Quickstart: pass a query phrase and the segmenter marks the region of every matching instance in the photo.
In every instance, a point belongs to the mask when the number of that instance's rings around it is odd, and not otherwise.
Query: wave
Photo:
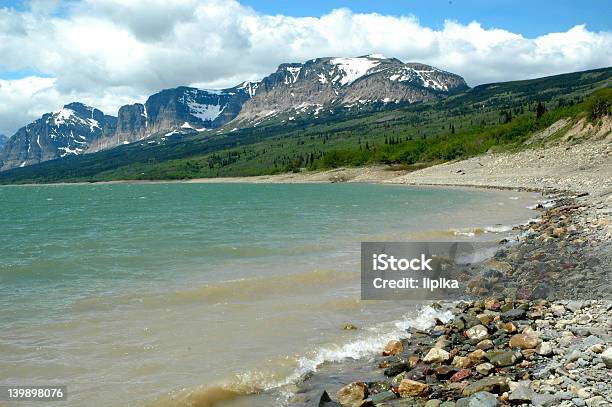
[[[494,225],[496,226],[473,227],[470,228],[452,229],[449,230],[456,236],[464,236],[473,237],[477,235],[484,234],[492,233],[496,234],[509,232],[513,230],[513,226],[509,225]]]
[[[287,382],[294,382],[301,378],[308,373],[315,372],[319,366],[327,362],[339,362],[345,359],[358,359],[375,354],[379,353],[386,343],[393,339],[400,339],[408,337],[407,330],[411,327],[423,330],[433,325],[437,318],[444,322],[448,321],[452,318],[452,314],[449,310],[441,311],[437,310],[429,306],[425,306],[421,311],[416,318],[407,315],[402,319],[386,324],[370,328],[365,337],[348,343],[343,345],[335,345],[322,347],[315,351],[313,355],[302,357],[298,359],[298,368],[287,378]]]
[[[252,371],[239,374],[223,383],[200,387],[189,390],[185,389],[173,394],[164,397],[148,405],[152,407],[213,407],[222,402],[234,400],[238,398],[263,392],[277,391],[277,402],[284,404],[293,396],[293,392],[287,387],[298,383],[308,375],[315,372],[325,363],[337,363],[349,359],[359,359],[378,354],[387,342],[393,339],[402,339],[409,336],[407,330],[412,327],[423,330],[434,325],[436,320],[440,320],[445,323],[451,319],[453,314],[447,309],[436,309],[430,306],[425,306],[411,314],[405,314],[402,319],[380,324],[363,330],[360,338],[341,345],[332,344],[320,347],[304,356],[298,357],[295,361],[295,368],[283,378],[270,373]]]
[[[554,199],[548,199],[550,200],[545,200],[539,201],[536,203],[532,205],[527,206],[527,209],[534,210],[540,208],[545,208],[547,209],[552,207],[556,204],[556,200]]]

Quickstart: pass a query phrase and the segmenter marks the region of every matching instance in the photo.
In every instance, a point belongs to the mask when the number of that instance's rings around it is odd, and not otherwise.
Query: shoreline
[[[500,247],[493,257],[474,268],[472,291],[478,297],[453,309],[453,319],[445,324],[439,321],[426,331],[408,330],[406,339],[398,338],[371,360],[360,361],[376,373],[367,377],[357,374],[345,383],[335,383],[332,376],[313,379],[315,383],[324,384],[313,390],[305,380],[294,405],[459,407],[512,405],[533,406],[594,407],[612,406],[612,300],[609,296],[612,259],[611,184],[612,175],[609,143],[598,143],[591,151],[591,156],[579,157],[591,165],[597,155],[603,160],[586,172],[583,164],[574,163],[572,172],[555,176],[556,166],[544,171],[540,162],[542,152],[536,152],[538,178],[531,175],[535,167],[521,168],[521,162],[533,162],[533,152],[484,156],[427,168],[386,182],[393,184],[481,188],[538,192],[555,203],[544,209],[538,220],[517,228],[517,242],[506,248]],[[555,154],[567,147],[560,146],[547,153],[556,159]],[[505,167],[516,170],[500,174],[495,172]],[[496,167],[488,176],[481,174],[488,167]],[[444,306],[456,305],[447,301]],[[356,373],[368,369],[361,367]]]
[[[533,177],[534,166],[521,168],[523,162],[534,163],[534,152],[484,156],[427,168],[382,183],[425,186],[462,187],[538,192],[556,202],[552,206],[544,209],[539,220],[517,228],[518,241],[507,248],[500,248],[494,256],[476,268],[480,279],[473,287],[479,298],[453,310],[453,319],[445,324],[439,321],[427,331],[408,330],[405,339],[398,337],[373,359],[360,361],[353,377],[340,384],[333,374],[317,373],[299,385],[300,389],[294,400],[296,406],[317,405],[456,407],[513,405],[536,406],[593,407],[612,406],[612,300],[609,296],[612,258],[611,186],[612,172],[610,144],[606,142],[580,148],[590,150],[574,164],[570,173],[553,174],[559,168],[542,169],[542,151],[535,152],[538,177]],[[556,160],[559,151],[567,151],[565,146],[556,146],[544,153]],[[482,168],[494,167],[493,175],[483,177]],[[495,283],[511,290],[490,291]],[[516,169],[499,175],[503,167]],[[363,370],[378,372],[363,377]],[[585,171],[585,162],[592,167]],[[483,277],[493,273],[493,279]],[[471,339],[471,334],[483,337]],[[313,388],[308,382],[319,384]]]
[[[470,287],[479,299],[457,302],[444,301],[432,304],[452,309],[453,316],[450,321],[437,321],[427,330],[408,329],[405,336],[391,341],[372,359],[353,361],[355,376],[338,384],[337,374],[317,372],[299,384],[292,406],[390,406],[455,407],[517,405],[528,406],[599,407],[612,406],[612,302],[609,297],[611,285],[609,281],[612,252],[609,229],[609,208],[594,208],[589,194],[571,198],[561,193],[553,206],[544,211],[540,220],[518,228],[520,238],[517,243],[497,251],[492,258],[474,267],[477,284]],[[606,214],[595,221],[587,219],[600,209]]]
[[[612,141],[607,139],[591,140],[575,144],[567,143],[513,152],[486,154],[462,160],[442,163],[411,172],[384,165],[339,168],[322,171],[287,173],[271,175],[201,178],[179,180],[119,180],[88,182],[66,182],[52,183],[6,184],[1,186],[85,185],[203,183],[379,183],[433,186],[452,186],[537,192],[557,191],[579,194],[587,192],[592,195],[604,196],[612,194]]]

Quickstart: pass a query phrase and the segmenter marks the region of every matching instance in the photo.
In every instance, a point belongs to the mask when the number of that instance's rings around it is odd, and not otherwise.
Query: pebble
[[[440,362],[444,362],[450,359],[450,353],[442,349],[433,347],[435,348],[431,348],[427,354],[423,359],[424,362],[429,363]]]

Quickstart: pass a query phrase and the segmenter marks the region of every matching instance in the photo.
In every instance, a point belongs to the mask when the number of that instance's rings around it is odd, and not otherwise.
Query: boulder
[[[405,378],[412,380],[418,381],[419,380],[424,380],[426,376],[426,373],[431,375],[429,368],[423,367],[417,367],[405,373]]]
[[[556,316],[559,317],[565,314],[566,310],[564,306],[560,304],[554,304],[550,307],[550,311]]]
[[[450,353],[442,349],[438,348],[431,348],[424,358],[423,359],[424,362],[429,363],[445,362],[449,360],[450,358]]]
[[[562,401],[558,396],[544,393],[544,394],[535,393],[533,397],[532,404],[539,407],[555,407],[559,405]]]
[[[494,346],[494,345],[493,341],[489,339],[485,339],[485,340],[480,341],[476,346],[477,349],[486,350],[492,349]]]
[[[511,309],[501,314],[502,319],[507,320],[517,320],[524,319],[526,316],[526,311],[522,309]]]
[[[570,301],[566,304],[566,308],[570,310],[571,312],[575,312],[583,308],[585,304],[583,301]]]
[[[466,331],[466,336],[470,339],[479,340],[479,341],[487,338],[488,336],[488,331],[486,327],[482,325],[476,325]]]
[[[543,356],[550,356],[553,354],[553,350],[552,345],[548,342],[541,342],[536,348],[536,353]]]
[[[398,355],[402,353],[404,349],[402,342],[398,340],[392,340],[387,343],[383,350],[383,356],[389,356]]]
[[[368,393],[368,389],[365,383],[361,382],[354,382],[345,386],[338,390],[336,394],[336,398],[339,403],[344,406],[352,406],[359,403],[366,398]]]
[[[600,356],[607,368],[612,369],[612,347],[606,349]]]
[[[495,395],[488,392],[482,391],[484,392],[479,392],[467,398],[463,398],[458,400],[456,404],[457,407],[499,407],[500,403],[498,399]]]
[[[476,366],[475,370],[480,374],[484,376],[487,376],[490,372],[494,370],[495,366],[490,363],[486,363],[486,362]]]
[[[461,381],[470,377],[472,373],[469,369],[461,369],[461,370],[454,374],[450,379],[451,382],[457,382]]]
[[[494,319],[493,315],[487,314],[479,314],[477,317],[481,323],[481,324],[486,325],[490,324],[493,320]]]
[[[581,348],[584,349],[588,349],[595,345],[602,345],[605,343],[602,339],[595,335],[590,335],[582,341]],[[600,353],[602,352],[597,352]]]
[[[384,375],[385,375],[390,377],[395,376],[403,372],[410,370],[410,366],[406,363],[402,362],[398,363],[394,363],[388,366],[388,368],[384,370]]]
[[[452,366],[462,369],[470,368],[474,365],[474,361],[468,357],[455,356],[452,362]]]
[[[487,353],[483,351],[485,350],[478,349],[468,354],[467,357],[474,363],[480,362],[481,360],[485,358],[486,354]]]
[[[405,379],[400,382],[399,389],[399,393],[401,397],[426,396],[430,391],[430,387],[426,384],[416,381],[408,379]]]
[[[489,351],[487,354],[487,359],[494,365],[498,367],[504,367],[513,365],[521,360],[522,358],[519,353],[517,353],[510,351]]]
[[[470,384],[463,389],[463,396],[470,396],[474,394],[482,391],[487,392],[494,393],[499,395],[509,390],[508,378],[497,376],[489,376]]]
[[[434,372],[437,378],[445,380],[448,379],[456,373],[458,371],[454,368],[446,365],[444,365],[434,369]]]
[[[528,387],[524,385],[520,385],[510,393],[509,396],[509,402],[514,405],[519,404],[530,404],[534,397],[534,392]]]
[[[509,344],[510,348],[531,349],[535,349],[540,342],[539,338],[534,335],[520,334],[516,334],[511,337]]]
[[[508,322],[503,325],[503,329],[508,333],[513,333],[517,332],[518,329],[515,324],[511,322]]]

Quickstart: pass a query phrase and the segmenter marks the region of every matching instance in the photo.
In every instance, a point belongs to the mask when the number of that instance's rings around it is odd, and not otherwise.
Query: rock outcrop
[[[57,158],[80,154],[86,151],[95,140],[115,133],[117,121],[115,117],[106,115],[98,109],[76,102],[65,105],[62,109],[55,112],[45,114],[39,119],[18,130],[6,143],[4,147],[0,152],[0,170],[5,170],[17,167],[21,167]]]
[[[276,72],[266,77],[259,83],[253,96],[245,103],[236,119],[238,123],[248,121],[254,122],[288,111],[309,112],[315,115],[324,108],[335,105],[349,108],[352,104],[415,102],[431,100],[450,94],[466,90],[468,86],[460,76],[420,63],[404,63],[394,58],[388,58],[378,55],[370,55],[353,58],[320,58],[301,63],[281,64]]]

